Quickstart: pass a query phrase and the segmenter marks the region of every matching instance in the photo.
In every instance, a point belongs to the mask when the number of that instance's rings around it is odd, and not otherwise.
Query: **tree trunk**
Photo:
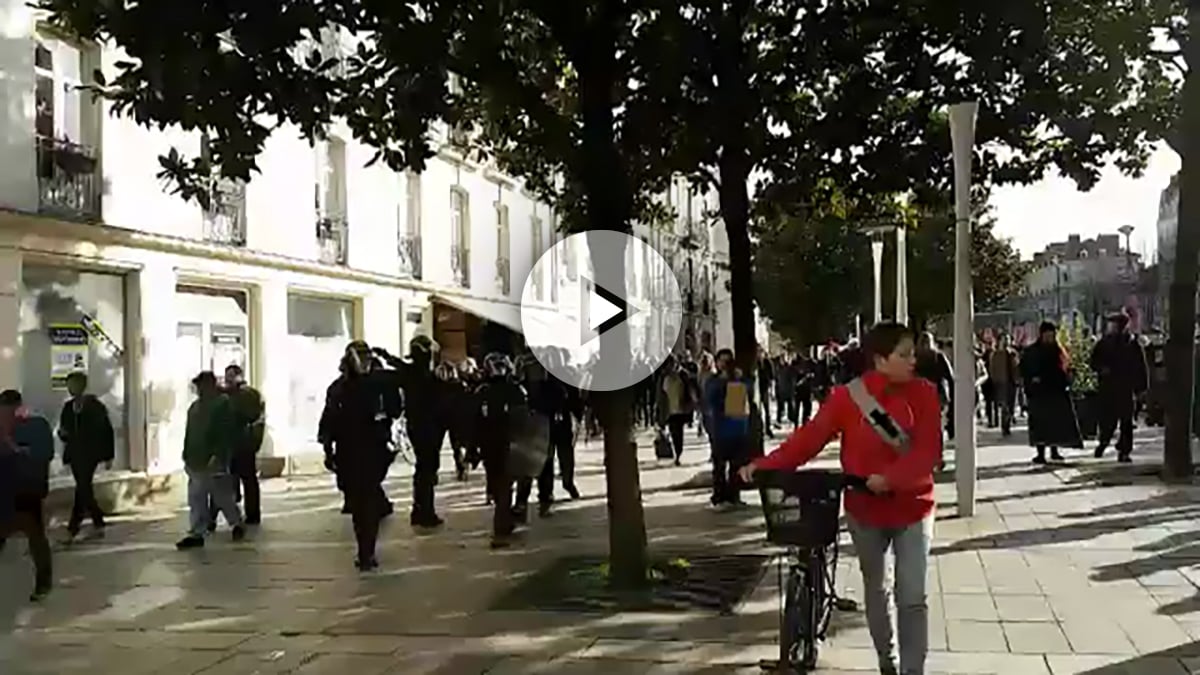
[[[625,180],[626,173],[617,147],[613,96],[617,71],[615,26],[610,11],[601,11],[589,26],[583,56],[577,65],[582,122],[582,161],[579,166],[580,178],[587,199],[587,230],[608,230],[629,233],[630,195]],[[610,580],[617,588],[634,588],[646,584],[649,565],[643,506],[641,500],[639,468],[632,430],[632,394],[630,390],[597,393],[599,415],[604,431],[604,449],[609,527]],[[614,252],[610,247],[592,246],[591,253],[595,282],[602,287],[623,288],[625,284],[624,251]],[[619,367],[632,359],[627,322],[623,322],[600,335],[601,362],[607,367]]]
[[[1164,451],[1165,477],[1170,480],[1190,480],[1194,471],[1191,450],[1194,374],[1197,278],[1200,261],[1200,72],[1200,40],[1193,37],[1184,45],[1189,71],[1184,87],[1183,124],[1183,145],[1179,211],[1173,276],[1169,293],[1169,329],[1165,355],[1167,379],[1166,424]],[[1189,26],[1200,26],[1200,0],[1190,0],[1189,5]],[[1189,189],[1192,184],[1196,184],[1197,190]]]

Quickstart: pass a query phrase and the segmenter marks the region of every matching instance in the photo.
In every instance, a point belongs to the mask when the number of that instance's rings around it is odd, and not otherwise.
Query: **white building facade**
[[[174,147],[191,156],[206,151],[203,138],[176,130],[156,131],[108,115],[107,106],[77,89],[97,67],[110,72],[118,55],[91,45],[76,45],[43,28],[24,0],[0,0],[0,281],[0,388],[20,388],[30,408],[54,420],[66,395],[62,377],[71,370],[87,370],[91,389],[109,406],[118,435],[117,469],[155,474],[178,470],[191,380],[200,371],[240,364],[267,404],[267,435],[262,455],[293,458],[319,452],[314,436],[327,385],[337,376],[338,361],[348,340],[362,339],[400,354],[415,334],[431,334],[450,358],[465,358],[506,339],[496,326],[519,330],[521,293],[534,262],[559,239],[557,215],[513,180],[485,164],[465,160],[443,129],[439,153],[419,175],[366,165],[373,152],[336,125],[327,141],[313,145],[288,128],[271,136],[248,185],[215,179],[208,210],[167,193],[158,178],[160,156]],[[699,229],[705,246],[689,249],[686,286],[693,291],[694,337],[710,334],[721,344],[720,307],[729,305],[721,276],[722,248],[711,240],[721,227],[707,218]],[[575,303],[562,290],[569,281],[565,261],[556,260],[534,281],[538,306],[549,312]],[[679,222],[698,224],[704,203]],[[663,248],[680,243],[663,233]]]

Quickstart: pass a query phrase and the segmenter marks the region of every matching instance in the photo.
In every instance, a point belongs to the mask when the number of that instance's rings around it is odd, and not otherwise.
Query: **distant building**
[[[1139,282],[1143,265],[1140,255],[1124,248],[1119,234],[1107,234],[1084,240],[1080,235],[1071,234],[1066,241],[1053,243],[1033,256],[1033,264],[1024,281],[1020,303],[1023,313],[1075,326],[1099,327],[1105,314],[1126,310],[1139,330],[1142,322],[1142,303],[1138,298]]]

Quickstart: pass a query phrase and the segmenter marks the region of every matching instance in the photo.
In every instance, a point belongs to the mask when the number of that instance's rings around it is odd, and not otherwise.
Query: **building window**
[[[78,46],[44,36],[38,36],[34,44],[34,100],[35,106],[34,129],[37,140],[37,172],[39,188],[39,209],[44,212],[89,220],[98,219],[100,215],[100,185],[96,148],[89,145],[95,130],[86,122],[97,109],[82,93],[84,62],[84,54]]]
[[[496,216],[497,250],[496,268],[500,291],[503,296],[509,295],[511,285],[510,262],[511,258],[510,251],[510,235],[509,212],[508,206],[498,202],[495,204]]]
[[[530,220],[532,253],[531,260],[531,274],[533,278],[535,299],[541,302],[544,298],[544,275],[538,266],[537,262],[545,249],[543,234],[543,221],[534,215]]]
[[[346,155],[346,142],[334,135],[327,140],[317,144],[315,149],[316,167],[316,179],[314,187],[314,204],[317,216],[317,235],[321,261],[328,264],[345,264],[347,260],[348,240]]]
[[[399,266],[401,275],[420,280],[423,276],[421,249],[421,175],[408,170],[404,175],[404,186],[405,196],[403,209],[398,205],[397,209],[398,229],[398,244]]]
[[[454,280],[457,285],[466,288],[470,288],[470,248],[469,197],[467,192],[459,186],[451,186],[450,191],[451,215],[451,266]]]

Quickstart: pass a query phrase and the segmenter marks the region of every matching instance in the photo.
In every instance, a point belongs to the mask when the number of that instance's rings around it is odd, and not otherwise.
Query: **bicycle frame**
[[[819,644],[825,637],[836,601],[834,586],[836,574],[837,542],[829,546],[810,549],[790,547],[781,558],[778,570],[781,591],[779,661],[762,661],[759,667],[779,672],[808,672],[816,667]],[[786,580],[783,572],[787,568]]]

